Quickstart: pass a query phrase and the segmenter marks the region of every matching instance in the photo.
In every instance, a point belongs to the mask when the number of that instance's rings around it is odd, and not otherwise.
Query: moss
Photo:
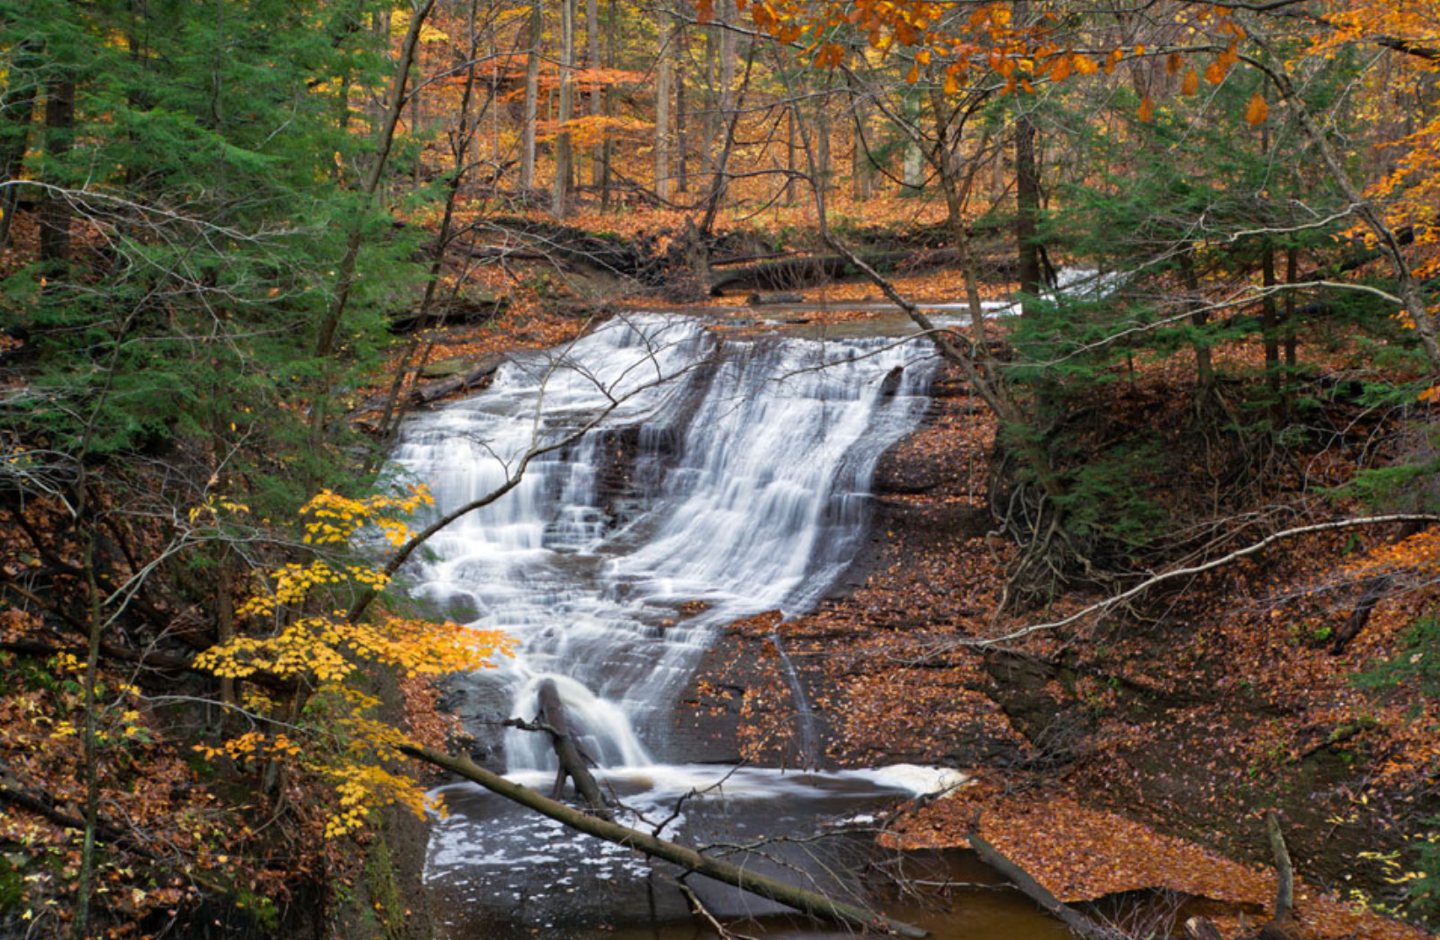
[[[371,905],[378,920],[381,934],[388,940],[400,940],[405,934],[406,909],[397,879],[388,841],[381,835],[370,847],[365,866],[365,879]]]
[[[0,913],[18,912],[23,906],[25,898],[24,874],[22,864],[14,863],[9,856],[0,856]]]

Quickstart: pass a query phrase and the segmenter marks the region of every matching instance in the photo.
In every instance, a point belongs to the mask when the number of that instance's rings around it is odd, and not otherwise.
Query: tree
[[[393,751],[410,739],[377,715],[381,700],[368,689],[375,679],[366,670],[380,666],[408,679],[490,668],[494,656],[509,650],[503,634],[383,613],[367,621],[344,613],[346,596],[383,590],[390,580],[386,570],[343,558],[343,549],[367,530],[377,530],[391,546],[404,546],[414,535],[403,519],[433,501],[425,489],[417,487],[402,495],[349,499],[325,490],[301,508],[305,543],[320,552],[341,550],[342,558],[321,554],[306,562],[289,562],[276,570],[235,612],[258,628],[212,646],[196,657],[195,667],[238,682],[263,678],[270,691],[245,697],[262,727],[216,746],[196,745],[206,757],[270,763],[266,778],[275,778],[274,767],[286,765],[329,781],[337,793],[336,807],[324,826],[327,839],[345,835],[363,826],[376,809],[397,802],[421,816],[436,804],[413,779],[391,769]],[[246,507],[232,504],[223,508],[244,514]],[[275,695],[276,682],[289,694]]]

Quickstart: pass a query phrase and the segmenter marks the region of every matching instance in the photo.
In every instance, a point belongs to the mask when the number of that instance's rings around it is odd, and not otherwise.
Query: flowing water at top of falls
[[[441,514],[497,489],[519,470],[526,455],[589,428],[576,439],[530,458],[518,485],[502,498],[459,519],[432,539],[429,558],[412,569],[413,591],[457,619],[507,631],[519,641],[519,652],[486,678],[498,692],[494,717],[535,717],[537,686],[552,677],[587,752],[602,767],[645,765],[682,756],[665,753],[667,713],[718,625],[764,610],[803,611],[822,597],[858,551],[872,470],[881,453],[918,423],[934,362],[924,344],[879,337],[822,342],[778,336],[722,339],[695,318],[641,314],[616,319],[564,348],[518,355],[502,367],[483,394],[409,421],[393,459],[405,472],[431,486]],[[512,730],[503,744],[511,772],[554,766],[547,736]]]

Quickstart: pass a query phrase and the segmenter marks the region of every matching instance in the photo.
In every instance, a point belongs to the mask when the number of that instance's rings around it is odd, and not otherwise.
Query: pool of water
[[[601,784],[627,808],[621,821],[684,843],[702,846],[734,863],[836,896],[869,903],[892,917],[926,927],[936,938],[1056,940],[1069,936],[1065,928],[1006,885],[967,851],[901,853],[878,848],[875,841],[887,815],[926,783],[919,767],[850,772],[802,773],[705,765],[684,765],[602,771]],[[443,789],[450,815],[434,825],[428,868],[429,887],[445,937],[508,940],[533,937],[673,940],[717,936],[675,885],[678,869],[571,830],[469,784]],[[685,880],[710,913],[746,935],[770,938],[838,938],[854,932],[796,916],[777,905],[697,875]],[[550,781],[532,773],[523,782],[545,792]]]

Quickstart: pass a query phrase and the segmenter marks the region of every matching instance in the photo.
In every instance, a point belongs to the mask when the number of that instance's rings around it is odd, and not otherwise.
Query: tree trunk
[[[39,256],[41,272],[47,277],[62,278],[68,271],[71,247],[70,229],[72,217],[71,204],[64,194],[49,192],[42,200],[39,212]],[[71,149],[73,142],[76,86],[74,81],[62,75],[51,79],[46,83],[45,128],[45,151],[47,160],[59,165]],[[63,186],[64,179],[51,178],[48,182]]]
[[[72,935],[79,940],[89,938],[89,913],[94,890],[96,837],[99,827],[99,752],[100,748],[97,693],[98,667],[103,637],[102,598],[95,571],[97,533],[87,526],[83,551],[88,617],[88,643],[83,685],[84,723],[82,742],[83,764],[83,781],[85,786],[84,827],[76,896],[76,910]],[[83,478],[80,485],[81,494],[76,507],[76,517],[83,518],[86,485]],[[71,91],[73,105],[73,84]]]
[[[612,179],[611,166],[614,155],[614,142],[611,135],[607,133],[601,148],[601,211],[609,209],[611,202],[611,183]],[[617,61],[618,0],[610,0],[607,10],[605,64],[613,69]],[[608,118],[614,115],[617,97],[613,84],[606,83],[602,106],[604,116]]]
[[[867,200],[872,196],[873,182],[872,167],[866,141],[866,132],[869,119],[869,108],[865,98],[852,92],[852,101],[854,125],[851,167],[851,190],[852,198],[859,202]]]
[[[702,74],[705,87],[704,104],[702,111],[700,151],[700,175],[708,178],[712,172],[716,147],[717,129],[720,125],[717,89],[716,68],[718,39],[716,31],[718,27],[712,23],[704,30],[705,40]]]
[[[1287,400],[1288,405],[1289,388],[1297,365],[1297,334],[1295,295],[1294,289],[1286,291],[1285,325],[1285,356]],[[1287,250],[1286,275],[1287,284],[1297,283],[1298,261],[1298,250],[1292,247]]]
[[[915,134],[908,134],[904,150],[902,173],[902,189],[909,194],[917,194],[923,190],[924,182],[924,160],[922,151]],[[907,89],[902,93],[903,99],[902,109],[907,122],[918,127],[921,109],[919,94],[915,89]]]
[[[1267,383],[1278,402],[1281,386],[1279,337],[1277,332],[1279,312],[1276,296],[1277,283],[1274,245],[1267,240],[1262,250],[1262,281],[1263,289],[1261,325]]]
[[[547,726],[560,767],[553,797],[558,799],[563,788],[564,779],[568,776],[574,783],[576,791],[596,815],[607,820],[612,818],[609,809],[568,724],[568,717],[554,680],[547,679],[540,686],[537,694],[539,720]]]
[[[599,4],[598,0],[586,0],[587,58],[587,68],[593,73],[601,69],[604,64],[601,55]],[[593,187],[600,188],[604,180],[603,160],[604,147],[602,142],[591,147],[591,182]],[[602,83],[592,78],[589,113],[593,117],[602,116],[604,109]]]
[[[686,70],[681,67],[676,76],[675,136],[676,140],[674,167],[676,179],[675,191],[683,193],[688,191],[688,170],[687,166],[688,148],[687,130],[689,113],[688,114]],[[688,45],[686,38],[688,34],[681,30],[677,34],[680,49],[677,51],[683,51]]]
[[[1266,823],[1267,835],[1276,864],[1277,874],[1277,888],[1274,913],[1272,924],[1283,932],[1290,921],[1293,907],[1294,878],[1291,860],[1279,822],[1277,814],[1272,810],[1266,814]]]
[[[717,109],[716,119],[719,133],[725,136],[717,142],[721,154],[711,162],[712,180],[711,197],[717,210],[722,206],[728,189],[726,176],[728,161],[733,147],[737,115],[735,109],[735,75],[736,53],[735,34],[732,28],[735,18],[734,0],[717,0],[715,5],[719,26]],[[702,232],[709,233],[709,227],[702,225]]]
[[[792,106],[787,109],[787,157],[789,174],[786,179],[784,200],[788,204],[794,204],[797,199],[797,178],[800,172],[797,162],[796,119],[796,108]]]
[[[674,62],[671,48],[675,35],[675,20],[667,10],[661,14],[657,71],[656,112],[654,148],[654,172],[656,196],[663,202],[668,202],[671,197],[670,115],[674,69]]]
[[[1039,174],[1035,150],[1036,128],[1027,113],[1018,115],[1015,138],[1016,188],[1016,216],[1015,229],[1019,266],[1019,291],[1022,296],[1022,315],[1033,314],[1033,301],[1040,294],[1041,278],[1040,247],[1037,241],[1039,212]]]
[[[13,182],[19,179],[25,154],[28,148],[36,100],[42,83],[38,71],[43,45],[38,40],[28,39],[20,42],[15,48],[7,88],[0,100],[0,180]],[[11,184],[0,191],[0,247],[7,245],[20,188]]]
[[[551,212],[556,218],[564,218],[570,189],[573,157],[571,137],[567,126],[574,116],[574,97],[573,72],[575,61],[575,30],[576,0],[561,0],[561,61],[560,65],[558,127],[555,151],[555,173],[552,187]]]
[[[1198,274],[1192,257],[1188,254],[1181,253],[1179,262],[1185,285],[1190,295],[1187,304],[1192,308],[1191,322],[1197,329],[1202,328],[1208,323],[1209,317],[1200,289]],[[1203,336],[1194,342],[1197,380],[1201,396],[1205,395],[1213,385],[1214,377],[1212,355],[1210,347]]]
[[[537,144],[536,137],[538,114],[540,54],[543,30],[542,0],[532,0],[529,23],[529,49],[527,59],[525,90],[523,108],[521,185],[526,194],[534,188]]]
[[[1039,296],[1041,280],[1040,246],[1037,241],[1040,200],[1040,183],[1036,152],[1036,130],[1030,114],[1024,109],[1028,96],[1018,96],[1015,135],[1016,207],[1015,232],[1019,266],[1018,288],[1022,298],[1022,316],[1034,314],[1034,299]],[[1029,0],[1019,0],[1014,5],[1013,16],[1023,29],[1029,27]]]
[[[814,185],[822,189],[828,199],[833,171],[831,147],[831,126],[827,107],[828,99],[823,94],[816,99],[814,116],[815,138],[815,157],[816,169]]]
[[[698,873],[819,918],[839,922],[861,930],[878,929],[897,936],[919,940],[929,935],[923,929],[888,918],[876,911],[826,897],[816,892],[805,890],[644,832],[590,815],[529,790],[477,765],[467,757],[453,757],[434,750],[405,745],[399,748],[404,754],[445,769],[576,830],[674,864],[689,872]]]

